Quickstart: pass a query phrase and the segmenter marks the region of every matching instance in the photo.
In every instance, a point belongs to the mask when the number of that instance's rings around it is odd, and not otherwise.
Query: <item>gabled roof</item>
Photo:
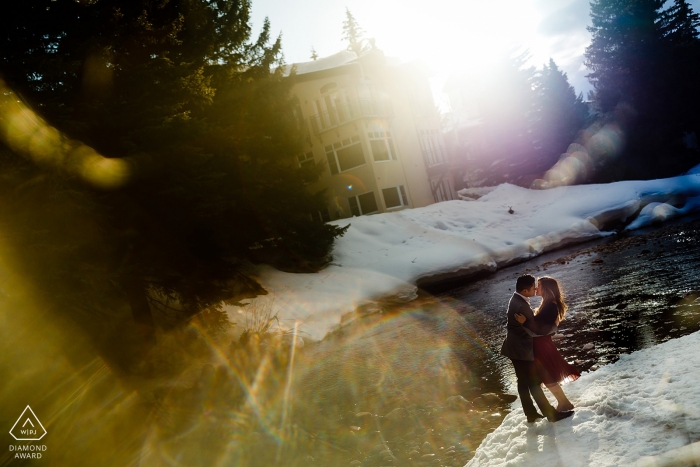
[[[288,77],[291,72],[292,67],[296,67],[296,74],[300,75],[337,68],[357,61],[357,55],[353,52],[344,50],[330,56],[306,62],[302,62],[283,66],[284,75]]]

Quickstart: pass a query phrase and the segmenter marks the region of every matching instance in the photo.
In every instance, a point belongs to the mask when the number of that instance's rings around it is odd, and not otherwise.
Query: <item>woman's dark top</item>
[[[539,311],[534,317],[535,322],[539,324],[546,325],[553,325],[556,323],[558,315],[558,309],[556,303],[552,302],[549,302],[540,307]]]
[[[566,381],[576,380],[580,375],[578,369],[571,365],[561,356],[553,342],[551,335],[545,335],[533,338],[534,363],[540,380],[546,385],[550,385]],[[558,309],[556,303],[550,302],[540,307],[539,312],[534,317],[535,323],[543,327],[547,325],[555,326],[558,316]]]

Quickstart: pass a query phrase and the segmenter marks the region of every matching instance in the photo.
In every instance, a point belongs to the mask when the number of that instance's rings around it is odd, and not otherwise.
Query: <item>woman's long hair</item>
[[[543,301],[536,311],[538,312],[543,308],[545,304],[554,303],[558,310],[558,321],[560,322],[564,319],[568,306],[565,302],[565,295],[557,280],[548,276],[546,276],[538,279]]]

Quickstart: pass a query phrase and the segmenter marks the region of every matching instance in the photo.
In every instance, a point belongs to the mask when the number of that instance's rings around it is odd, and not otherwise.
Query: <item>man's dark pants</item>
[[[531,393],[543,415],[547,417],[554,414],[555,410],[546,397],[541,387],[541,381],[535,370],[535,366],[533,361],[510,359],[514,367],[517,380],[517,388],[526,417],[534,417],[537,413],[530,396]]]

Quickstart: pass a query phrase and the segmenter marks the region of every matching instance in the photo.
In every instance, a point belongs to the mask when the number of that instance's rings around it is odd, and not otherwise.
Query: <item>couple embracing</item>
[[[516,283],[516,291],[510,300],[507,312],[507,335],[500,353],[511,360],[515,370],[518,391],[528,423],[532,423],[541,418],[547,418],[551,423],[573,416],[573,404],[568,400],[559,383],[577,379],[581,374],[575,367],[567,363],[558,351],[552,340],[552,335],[556,333],[558,324],[564,317],[567,309],[559,282],[552,277],[543,277],[537,280],[531,275],[527,274],[519,277]],[[558,403],[557,409],[552,406],[545,395],[542,386],[546,387],[554,396]],[[531,309],[530,298],[536,295],[542,296],[542,304],[535,310]],[[533,397],[541,412],[539,414],[532,401]]]

